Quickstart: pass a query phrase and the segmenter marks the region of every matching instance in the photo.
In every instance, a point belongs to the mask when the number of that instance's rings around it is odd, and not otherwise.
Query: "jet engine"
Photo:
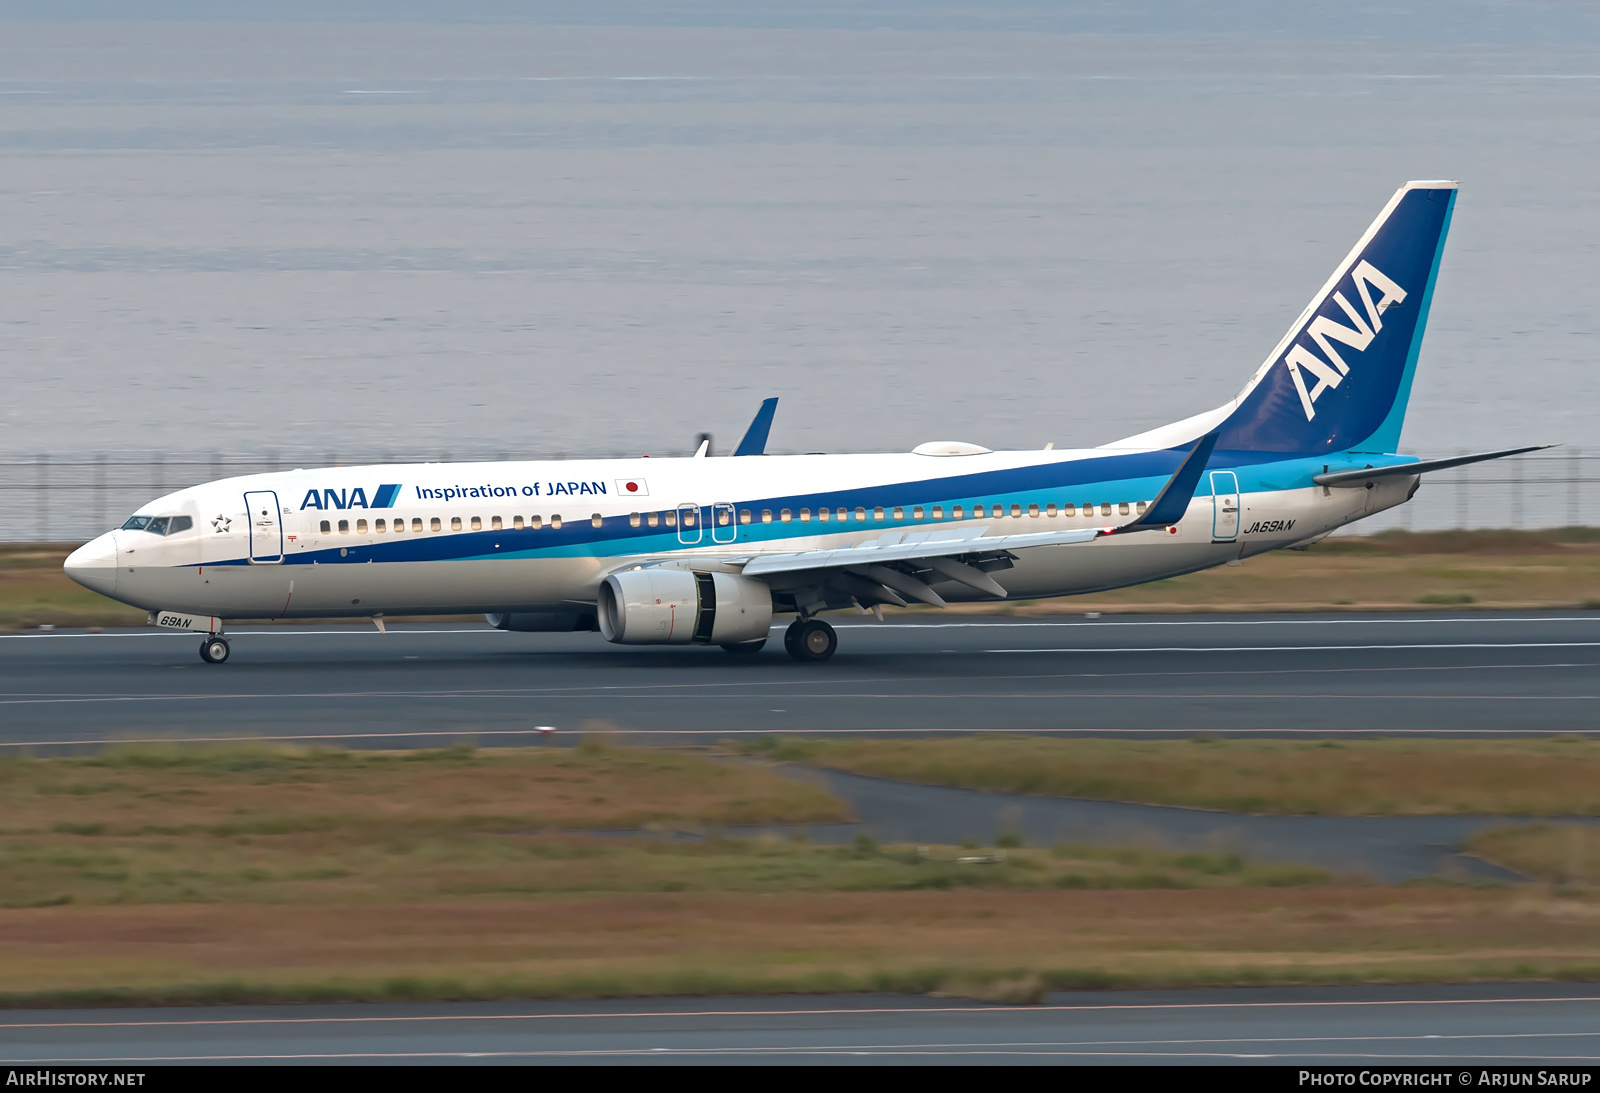
[[[737,644],[767,638],[773,613],[770,587],[762,581],[733,574],[693,572],[679,569],[647,568],[612,574],[603,581],[598,592],[598,622],[602,635],[610,642],[624,644]]]

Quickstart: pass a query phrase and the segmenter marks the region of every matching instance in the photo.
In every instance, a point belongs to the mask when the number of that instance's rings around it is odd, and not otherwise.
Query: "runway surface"
[[[644,740],[687,742],[777,732],[879,733],[990,730],[1116,733],[1547,733],[1600,731],[1600,613],[1534,612],[1525,614],[1117,617],[1025,620],[950,615],[839,623],[840,652],[825,665],[796,665],[782,653],[779,629],[760,656],[740,661],[715,648],[611,646],[594,634],[510,634],[474,625],[396,626],[387,635],[362,627],[254,626],[233,634],[233,658],[219,667],[199,661],[196,636],[148,631],[0,636],[0,746],[40,747],[168,737],[323,739],[377,746],[415,746],[471,737],[487,744],[537,740],[539,725],[569,731],[599,720]]]
[[[0,1063],[527,1063],[681,1064],[770,1062],[863,1064],[1120,1063],[1400,1064],[1529,1063],[1588,1065],[1600,1058],[1600,986],[1586,984],[1405,988],[1325,988],[1063,993],[1037,1006],[1000,1006],[954,1000],[883,996],[641,1000],[553,1003],[444,1003],[401,1005],[18,1011],[0,1016]]]

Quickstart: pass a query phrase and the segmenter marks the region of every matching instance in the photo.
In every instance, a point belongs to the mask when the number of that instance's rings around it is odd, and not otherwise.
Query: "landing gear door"
[[[244,496],[249,526],[249,561],[253,564],[276,564],[282,562],[284,553],[281,512],[276,493],[270,491],[246,492]]]
[[[1231,542],[1237,539],[1240,522],[1240,499],[1236,473],[1229,471],[1213,471],[1210,476],[1214,505],[1213,542]]]

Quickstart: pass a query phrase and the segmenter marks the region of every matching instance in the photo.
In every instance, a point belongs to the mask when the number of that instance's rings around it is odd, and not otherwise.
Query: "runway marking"
[[[475,740],[503,736],[551,738],[542,730],[480,729],[393,731],[366,733],[289,734],[222,736],[106,737],[79,739],[0,742],[0,748],[243,742],[276,742],[310,740],[392,740],[406,738],[466,738]],[[923,736],[1001,733],[1092,735],[1182,735],[1198,731],[1222,733],[1232,736],[1259,735],[1269,736],[1310,735],[1321,737],[1349,734],[1371,735],[1373,730],[1366,727],[1338,728],[1244,728],[1202,725],[1180,729],[1122,728],[1062,728],[1040,729],[1026,726],[988,729],[907,727],[805,729],[789,730],[792,735],[830,736],[911,734]],[[1486,728],[1384,729],[1384,737],[1441,736],[1549,737],[1557,733],[1548,729]],[[681,729],[620,729],[618,735],[635,737],[772,735],[772,729],[729,729],[689,728]],[[1561,735],[1594,737],[1600,729],[1561,729]],[[569,738],[578,730],[562,730]]]
[[[1593,648],[1600,647],[1600,642],[1512,642],[1508,643],[1424,643],[1340,645],[1205,646],[1073,647],[1040,647],[978,650],[983,653],[1000,654],[1175,653],[1208,652],[1247,653],[1317,651],[1322,652],[1356,651],[1491,649]]]
[[[817,697],[810,680],[769,678],[761,680],[589,685],[522,688],[486,688],[404,691],[213,693],[202,694],[184,693],[81,695],[59,692],[12,692],[0,701],[0,705],[45,704],[56,702],[152,701],[157,700],[256,700],[265,698],[308,699],[434,698],[439,699],[522,699],[539,697],[574,698],[617,697],[619,692],[651,692],[637,697],[683,697],[660,692],[716,689],[805,687],[804,697]],[[1412,672],[1440,672],[1548,669],[1593,669],[1597,665],[1587,662],[1539,662],[1531,663],[1383,666],[1362,666],[1339,668],[1243,669],[1163,671],[1044,673],[979,677],[991,681],[1137,679],[1174,678],[1196,676],[1211,678],[1243,676],[1363,674],[1367,675]],[[903,677],[870,677],[846,682],[858,685],[903,681]],[[724,697],[719,695],[699,695],[687,697]]]
[[[993,1056],[1175,1059],[1180,1058],[1268,1059],[1308,1058],[1383,1061],[1452,1060],[1448,1065],[1471,1065],[1459,1055],[1441,1053],[1390,1053],[1347,1051],[1250,1052],[1244,1051],[1095,1051],[1074,1049],[1069,1043],[1052,1050],[1050,1045],[997,1045],[947,1046],[931,1045],[884,1046],[686,1047],[631,1047],[575,1049],[390,1052],[347,1052],[156,1056],[64,1057],[5,1060],[11,1065],[261,1061],[284,1060],[574,1058],[701,1056],[739,1057],[826,1056]],[[1600,1055],[1516,1055],[1493,1052],[1491,1059],[1546,1062],[1590,1062]]]
[[[1340,1007],[1347,1008],[1573,1003],[1600,1003],[1600,996],[1576,996],[1443,999],[1345,999],[1289,1001],[1140,1002],[1097,1004],[1043,1004],[1030,1006],[1023,1012],[1009,1005],[851,1007],[621,1011],[591,1011],[560,1013],[369,1015],[308,1017],[194,1018],[160,1020],[16,1022],[0,1020],[0,1029],[40,1029],[153,1027],[209,1027],[214,1026],[429,1022],[600,1019],[808,1016],[924,1014],[1034,1014],[1046,1012],[1143,1012],[1161,1010],[1195,1010]]]
[[[1095,620],[1002,622],[996,621],[921,623],[906,622],[878,623],[840,622],[834,628],[871,633],[909,629],[1135,627],[1377,625],[1552,623],[1600,623],[1600,615],[1441,617],[1420,614],[1416,617],[1375,618],[1362,615],[1347,618],[1217,619],[1171,619],[1149,620],[1119,616]],[[230,631],[230,636],[346,636],[377,639],[398,635],[502,635],[514,632],[468,624],[446,629],[412,629],[397,625],[385,634],[351,624],[349,628],[323,631],[281,627],[263,631],[249,630]],[[59,632],[0,635],[0,641],[41,638],[64,639],[191,638],[188,632],[79,633]],[[772,630],[784,630],[787,624],[773,624]]]

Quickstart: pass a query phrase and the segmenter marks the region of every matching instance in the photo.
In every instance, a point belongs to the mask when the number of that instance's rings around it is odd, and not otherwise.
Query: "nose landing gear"
[[[813,618],[804,620],[798,619],[787,628],[784,638],[785,649],[794,660],[801,662],[820,662],[829,659],[837,649],[837,636],[833,626],[820,619]]]
[[[219,635],[212,635],[203,639],[199,649],[199,654],[202,660],[208,663],[217,664],[223,663],[228,659],[230,652],[229,642],[223,637]]]

